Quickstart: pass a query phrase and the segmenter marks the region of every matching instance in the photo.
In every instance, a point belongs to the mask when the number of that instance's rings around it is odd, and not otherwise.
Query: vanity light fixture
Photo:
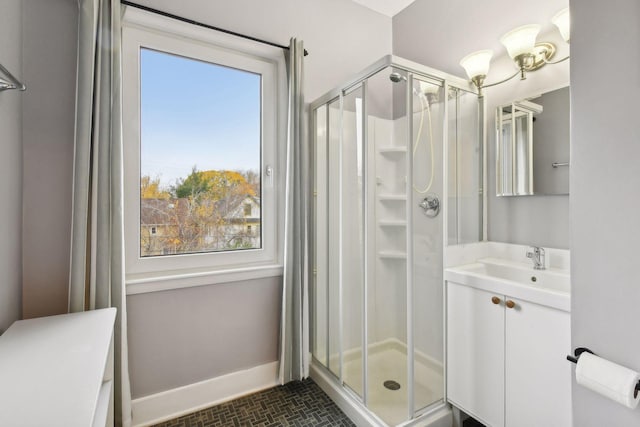
[[[555,62],[549,61],[554,57],[556,50],[555,45],[549,42],[535,42],[541,27],[537,24],[523,25],[510,31],[501,37],[500,41],[506,48],[509,55],[514,61],[518,69],[516,73],[503,80],[492,84],[484,85],[484,81],[488,72],[493,52],[489,50],[483,50],[472,53],[466,56],[460,61],[460,65],[464,68],[469,78],[481,94],[483,88],[494,86],[510,80],[519,75],[521,80],[525,80],[527,72],[534,71],[548,64],[556,64],[569,58],[569,56]],[[567,8],[557,13],[551,20],[557,26],[564,40],[568,43],[570,35],[570,26],[569,9]]]
[[[476,86],[480,90],[483,86],[485,77],[488,73],[493,52],[492,50],[479,50],[481,51],[474,52],[466,56],[460,61],[460,65],[464,68],[469,78]]]

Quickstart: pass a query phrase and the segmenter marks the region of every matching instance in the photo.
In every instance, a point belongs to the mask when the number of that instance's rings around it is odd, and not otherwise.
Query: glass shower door
[[[443,161],[443,126],[446,101],[442,82],[414,76],[412,83],[413,102],[411,120],[411,143],[412,183],[408,196],[411,200],[410,209],[412,256],[410,266],[412,270],[410,303],[413,334],[411,339],[413,387],[412,415],[443,399],[444,395],[443,342],[443,269],[443,190],[444,186]]]
[[[446,225],[448,244],[474,240],[482,228],[481,160],[482,152],[476,95],[448,87],[449,80],[390,65],[343,89],[330,93],[313,111],[315,148],[314,259],[312,346],[314,360],[325,366],[348,400],[365,406],[388,426],[395,426],[442,407],[444,396],[443,339],[443,257]],[[445,207],[446,188],[452,196]]]
[[[364,268],[365,247],[364,170],[363,154],[364,150],[363,119],[363,101],[364,91],[363,86],[358,86],[342,96],[342,138],[340,146],[340,198],[341,202],[340,219],[341,284],[342,292],[343,346],[343,382],[359,396],[363,398],[363,365],[364,361],[363,342],[363,328],[365,279]]]
[[[311,314],[312,318],[311,337],[311,349],[313,357],[323,365],[328,367],[329,292],[328,263],[328,141],[327,123],[328,119],[328,110],[326,105],[322,105],[313,112],[315,147],[313,154],[314,168],[313,220],[315,225],[313,229],[313,237],[314,245],[312,249],[313,256],[315,260],[313,274]]]

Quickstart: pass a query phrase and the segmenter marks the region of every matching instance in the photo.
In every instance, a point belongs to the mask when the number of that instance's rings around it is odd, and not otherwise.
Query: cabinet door
[[[504,298],[500,295],[449,282],[447,286],[447,398],[453,404],[491,427],[504,427]],[[492,297],[498,297],[501,301],[496,305],[492,301]]]
[[[506,394],[506,427],[571,427],[571,364],[564,359],[570,352],[570,317],[569,313],[520,300],[512,299],[515,303],[515,308],[506,308],[506,347],[505,351],[506,369]]]

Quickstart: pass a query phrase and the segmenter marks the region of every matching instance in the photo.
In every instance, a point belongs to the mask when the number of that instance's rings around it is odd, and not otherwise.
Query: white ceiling
[[[416,0],[353,0],[353,1],[366,7],[373,10],[385,15],[392,17],[401,11]]]

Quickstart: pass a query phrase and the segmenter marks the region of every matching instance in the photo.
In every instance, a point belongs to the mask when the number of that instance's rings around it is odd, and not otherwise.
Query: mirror
[[[537,96],[498,107],[496,113],[497,148],[496,155],[496,180],[497,196],[552,195],[569,195],[569,137],[570,133],[569,122],[570,107],[569,86]]]

